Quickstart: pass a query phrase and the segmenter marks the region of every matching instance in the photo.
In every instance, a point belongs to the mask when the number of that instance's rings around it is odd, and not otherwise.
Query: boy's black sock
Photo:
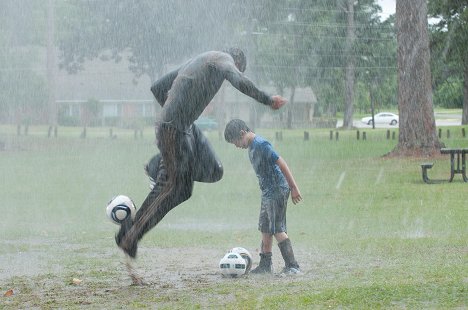
[[[278,243],[278,246],[281,252],[283,258],[285,262],[285,267],[288,268],[294,268],[299,269],[299,266],[295,258],[290,239],[288,238]]]
[[[258,266],[251,271],[251,273],[255,274],[270,273],[272,272],[272,253],[270,252],[266,252],[268,253],[260,253],[260,261]]]

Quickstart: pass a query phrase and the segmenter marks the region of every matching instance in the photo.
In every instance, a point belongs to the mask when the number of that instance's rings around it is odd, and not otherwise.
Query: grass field
[[[143,165],[155,152],[152,128],[146,128],[142,138],[134,139],[133,131],[114,129],[117,139],[108,139],[108,128],[88,128],[86,139],[80,139],[80,128],[59,128],[58,138],[47,138],[47,127],[30,127],[28,136],[16,136],[16,127],[0,126],[0,140],[4,146],[0,154],[0,191],[2,215],[0,219],[0,309],[60,308],[113,309],[151,308],[174,309],[308,309],[312,308],[395,309],[466,309],[468,305],[468,187],[457,174],[453,183],[429,184],[422,183],[420,164],[430,159],[386,159],[381,156],[394,149],[397,140],[386,140],[386,130],[366,130],[367,139],[357,141],[355,131],[339,131],[339,141],[329,139],[329,130],[310,129],[310,141],[303,141],[303,130],[283,130],[283,141],[275,141],[275,131],[258,129],[259,134],[271,140],[279,153],[286,159],[300,187],[304,201],[298,205],[288,204],[288,232],[304,274],[298,277],[252,276],[235,279],[224,279],[218,273],[217,265],[226,250],[235,246],[246,247],[254,257],[254,266],[258,263],[259,233],[256,228],[260,199],[258,185],[245,151],[219,140],[216,131],[207,134],[225,167],[224,179],[214,184],[196,184],[192,198],[169,213],[158,226],[145,236],[140,245],[136,266],[148,285],[132,286],[123,264],[123,256],[114,243],[113,236],[117,228],[105,216],[105,204],[115,194],[128,194],[139,206],[148,193],[148,182],[143,172]],[[430,160],[436,164],[429,172],[430,178],[449,178],[449,157],[441,156]],[[460,127],[451,127],[450,139],[441,137],[446,146],[468,147],[468,138],[462,138]],[[279,250],[275,247],[273,256],[275,271],[282,267]]]

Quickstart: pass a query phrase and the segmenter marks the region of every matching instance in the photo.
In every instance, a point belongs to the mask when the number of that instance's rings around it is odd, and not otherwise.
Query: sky
[[[382,7],[382,14],[384,19],[388,18],[388,16],[395,13],[396,5],[396,0],[377,0],[378,4]]]

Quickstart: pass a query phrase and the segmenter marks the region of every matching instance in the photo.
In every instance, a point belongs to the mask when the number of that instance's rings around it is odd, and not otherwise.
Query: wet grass
[[[290,166],[301,189],[305,201],[295,206],[290,203],[288,213],[288,232],[305,275],[297,278],[255,277],[224,279],[217,275],[217,264],[225,250],[235,246],[242,246],[250,250],[256,264],[259,235],[256,227],[260,197],[256,178],[250,166],[246,152],[219,140],[216,132],[207,133],[225,167],[225,177],[216,184],[197,184],[192,198],[172,211],[141,242],[138,264],[150,285],[142,287],[131,286],[121,262],[121,254],[114,244],[113,237],[116,227],[106,219],[104,209],[108,200],[115,194],[129,194],[139,206],[147,194],[148,184],[142,168],[155,151],[152,129],[145,129],[143,138],[135,139],[131,130],[113,130],[118,139],[109,139],[107,128],[88,128],[87,139],[78,139],[81,129],[62,128],[58,138],[47,138],[47,128],[31,127],[28,136],[16,136],[16,128],[1,126],[0,141],[5,142],[5,150],[0,152],[1,241],[0,254],[0,293],[13,289],[13,296],[0,298],[0,308],[68,308],[113,309],[144,308],[179,309],[215,308],[238,309],[278,309],[335,308],[374,309],[464,308],[468,306],[468,263],[467,186],[458,175],[453,183],[427,185],[422,182],[420,164],[428,159],[385,159],[381,157],[395,147],[396,140],[386,140],[386,130],[366,130],[367,140],[356,140],[356,131],[339,131],[339,141],[329,139],[329,130],[310,129],[310,141],[303,141],[303,130],[283,130],[283,141],[275,141],[275,130],[260,130],[256,132],[271,140]],[[431,178],[448,178],[449,168],[448,156],[429,160],[435,163],[429,174]],[[451,138],[443,140],[447,146],[468,147],[468,139],[462,137],[460,127],[451,127]],[[281,268],[280,252],[274,248],[274,267]],[[77,286],[72,279],[83,280]]]

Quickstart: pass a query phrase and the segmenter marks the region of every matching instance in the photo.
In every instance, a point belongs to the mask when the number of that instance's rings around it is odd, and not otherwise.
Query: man
[[[246,67],[246,59],[243,52],[237,48],[232,48],[226,51],[211,51],[203,53],[185,63],[180,67],[164,76],[152,85],[151,90],[155,97],[162,107],[162,111],[156,125],[156,139],[160,153],[151,160],[146,170],[154,184],[151,191],[136,214],[134,221],[129,218],[121,226],[120,230],[116,236],[116,243],[130,258],[136,258],[137,244],[144,234],[154,227],[169,211],[190,197],[194,186],[194,181],[205,182],[215,182],[221,180],[223,173],[223,167],[213,151],[211,146],[202,133],[193,123],[200,115],[221,87],[222,83],[227,80],[241,92],[274,109],[280,109],[288,101],[280,96],[269,96],[259,89],[246,77],[242,74]]]

